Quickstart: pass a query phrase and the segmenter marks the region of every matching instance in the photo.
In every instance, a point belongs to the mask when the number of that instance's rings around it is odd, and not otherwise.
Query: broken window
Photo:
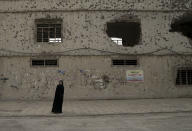
[[[180,68],[177,70],[176,85],[192,85],[192,68]]]
[[[107,31],[106,31],[108,35],[111,39],[114,42],[118,45],[127,46],[133,46],[139,44],[140,39],[141,35],[141,31],[140,22],[114,22],[112,23],[107,23]]]
[[[137,60],[133,59],[134,60],[130,59],[132,60],[119,59],[116,59],[112,60],[112,65],[117,65],[115,66],[122,65],[137,65],[138,64]]]
[[[32,59],[31,61],[31,65],[34,66],[58,66],[58,60],[56,59]]]
[[[61,25],[62,27],[61,22],[63,21],[59,20],[55,20],[54,18],[54,20],[50,19],[52,20],[48,19],[50,20],[44,19],[39,19],[41,20],[36,20],[37,34],[36,39],[37,37],[37,42],[42,42],[57,43],[61,42],[62,40]]]
[[[192,14],[186,14],[181,17],[175,20],[174,21],[171,25],[170,33],[171,32],[179,32],[183,34],[185,36],[191,39],[192,39]]]

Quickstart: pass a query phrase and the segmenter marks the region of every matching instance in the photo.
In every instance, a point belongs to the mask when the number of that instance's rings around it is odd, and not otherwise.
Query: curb
[[[84,114],[68,115],[60,114],[56,115],[52,114],[54,115],[7,115],[3,116],[5,115],[0,115],[0,119],[3,118],[16,118],[14,117],[21,118],[27,117],[30,118],[46,117],[51,117],[49,118],[54,117],[95,117],[110,116],[119,116],[123,115],[132,116],[136,116],[151,115],[167,114],[177,114],[184,113],[182,114],[190,113],[191,115],[192,111],[192,110],[188,111],[180,111],[164,112],[152,112],[136,113],[117,113],[101,114]]]

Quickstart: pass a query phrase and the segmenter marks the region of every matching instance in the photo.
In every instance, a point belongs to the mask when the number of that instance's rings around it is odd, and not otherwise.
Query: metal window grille
[[[44,66],[44,60],[32,60],[32,66]]]
[[[52,60],[48,59],[32,59],[31,63],[32,61],[32,66],[57,66],[58,64],[58,60],[56,59],[50,59]]]
[[[61,42],[61,24],[57,24],[51,23],[52,24],[48,23],[50,24],[43,23],[39,23],[41,24],[37,24],[37,42],[45,42],[56,43]]]
[[[137,60],[112,60],[112,64],[115,65],[137,65],[137,63],[138,65]]]
[[[176,85],[192,85],[192,68],[181,68],[177,70]]]
[[[58,64],[57,65],[57,60],[45,60],[45,65],[50,66],[57,66]]]

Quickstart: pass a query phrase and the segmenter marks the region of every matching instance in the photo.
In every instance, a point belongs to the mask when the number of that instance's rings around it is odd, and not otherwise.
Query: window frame
[[[114,67],[139,67],[140,65],[139,58],[136,56],[118,56],[120,57],[116,56],[115,57],[111,57],[111,66]],[[137,65],[115,65],[113,64],[113,60],[136,60],[137,61]]]
[[[45,57],[47,58],[30,58],[30,67],[35,68],[39,68],[52,67],[59,67],[59,58],[49,58]],[[32,62],[34,60],[43,60],[44,61],[44,65],[33,65]],[[47,60],[56,60],[57,61],[57,65],[46,65],[45,62]]]
[[[35,38],[34,36],[35,43],[40,44],[59,44],[63,42],[63,20],[61,19],[46,19],[42,18],[44,19],[35,19],[35,31],[34,29],[35,33],[34,31],[35,36],[34,34]],[[61,42],[38,42],[37,39],[37,25],[39,24],[61,24]]]
[[[192,84],[177,84],[177,75],[178,71],[183,69],[184,70],[191,69],[192,71],[192,66],[187,66],[183,67],[184,66],[180,67],[176,67],[175,70],[175,77],[174,82],[176,87],[192,87]]]

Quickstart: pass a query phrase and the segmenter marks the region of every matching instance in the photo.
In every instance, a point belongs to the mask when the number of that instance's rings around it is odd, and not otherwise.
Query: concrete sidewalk
[[[50,112],[52,107],[52,101],[0,101],[0,115],[1,117],[16,116],[77,116],[98,115],[110,115],[127,114],[148,113],[165,113],[186,112],[192,112],[192,99],[188,98],[183,98],[181,99],[147,99],[125,100],[107,100],[75,101],[64,101],[63,108],[63,113],[58,115],[53,114]]]

